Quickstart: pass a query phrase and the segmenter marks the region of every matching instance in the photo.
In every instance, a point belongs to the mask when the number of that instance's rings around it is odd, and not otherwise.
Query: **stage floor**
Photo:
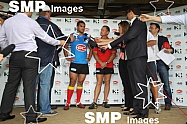
[[[47,117],[49,119],[45,122],[41,123],[42,124],[86,124],[85,119],[87,120],[89,119],[85,118],[85,113],[88,112],[92,112],[96,114],[96,112],[102,112],[102,114],[105,112],[117,112],[121,113],[121,119],[114,124],[131,124],[133,123],[128,122],[128,118],[134,116],[127,116],[122,114],[121,109],[120,107],[112,107],[108,109],[106,109],[101,106],[99,106],[97,110],[89,110],[87,105],[85,109],[80,109],[75,107],[71,107],[70,110],[66,111],[63,110],[63,106],[59,106],[56,110],[59,114],[55,116]],[[159,123],[157,124],[186,124],[187,118],[178,108],[173,108],[169,111],[165,111],[164,108],[165,107],[162,107],[162,111],[160,114],[156,114],[154,113],[154,109],[149,110],[149,122],[151,118],[154,119],[158,118]],[[12,120],[8,120],[4,122],[0,122],[0,123],[5,124],[24,124],[24,120],[20,114],[20,112],[23,112],[24,110],[23,106],[18,108],[14,108],[12,114],[16,114],[16,118]],[[182,109],[183,111],[187,113],[187,109]],[[142,123],[145,124],[152,124],[150,123]],[[95,124],[96,124],[96,122],[92,123]],[[95,116],[94,116],[95,118],[97,117]],[[111,122],[108,123],[111,124]]]

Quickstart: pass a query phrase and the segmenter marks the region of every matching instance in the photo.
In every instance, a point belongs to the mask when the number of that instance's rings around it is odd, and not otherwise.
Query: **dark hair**
[[[109,26],[104,25],[103,28],[104,26],[107,30],[108,31],[110,32],[110,30]]]
[[[140,8],[136,5],[131,5],[128,7],[126,12],[129,13],[131,11],[136,15],[141,15],[141,13]]]
[[[158,28],[159,29],[158,32],[160,31],[160,25],[156,23],[150,23],[150,25],[155,25],[157,29]]]
[[[85,22],[81,20],[77,22],[77,26],[79,26],[79,24],[83,23],[85,26]]]
[[[126,33],[128,29],[130,26],[130,25],[128,21],[122,21],[119,23],[117,24],[122,26],[123,33]]]

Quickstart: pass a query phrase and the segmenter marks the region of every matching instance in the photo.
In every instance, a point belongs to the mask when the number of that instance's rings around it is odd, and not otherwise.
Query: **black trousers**
[[[21,78],[23,81],[23,86],[25,108],[27,112],[29,108],[32,105],[35,110],[35,95],[34,97],[35,91],[35,82],[38,71],[38,60],[36,59],[26,58],[25,55],[26,53],[27,55],[28,51],[20,51],[18,52],[13,52],[10,58],[9,63],[9,73],[8,82],[6,83],[2,98],[1,105],[1,113],[5,114],[9,114],[12,112],[13,106],[13,105],[18,88],[20,84]],[[36,118],[36,114],[34,113],[32,109],[26,114],[27,120],[31,119],[31,120]],[[35,53],[31,53],[30,56],[35,56],[36,58],[37,54]]]
[[[128,61],[120,59],[119,62],[119,72],[122,82],[122,84],[124,88],[125,103],[125,106],[129,108],[133,108],[133,96],[131,86],[128,72],[127,67],[127,65]]]
[[[147,85],[146,74],[146,70],[147,58],[145,57],[138,57],[140,58],[131,59],[133,60],[128,60],[127,66],[130,79],[131,89],[132,87],[132,92],[134,97],[138,94],[142,92],[141,91],[138,85],[138,83],[140,84]],[[142,99],[140,99],[134,98],[133,100],[133,107],[135,112],[137,113],[144,114],[148,114],[148,110],[146,106],[146,108],[143,108],[147,105],[148,101],[148,98],[147,87],[145,87],[141,86],[141,87],[143,91],[143,93],[137,97],[145,98],[145,103]],[[142,103],[144,102],[144,104]]]

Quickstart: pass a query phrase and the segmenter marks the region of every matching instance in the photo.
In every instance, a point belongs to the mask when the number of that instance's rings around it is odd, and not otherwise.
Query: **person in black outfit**
[[[127,64],[128,60],[126,60],[125,53],[125,46],[122,42],[120,45],[121,46],[120,48],[120,52],[119,67],[119,71],[120,77],[122,81],[122,84],[124,88],[125,103],[125,107],[121,110],[123,111],[128,111],[132,112],[133,108],[133,100],[132,89],[131,89],[129,77],[127,68]],[[126,21],[122,21],[118,24],[119,30],[119,32],[120,36],[127,32],[127,31],[130,26],[128,22]],[[125,115],[126,112],[124,112]]]
[[[102,48],[109,48],[111,49],[119,44],[120,44],[123,40],[126,45],[125,53],[126,52],[128,62],[127,65],[129,76],[130,78],[130,82],[133,94],[134,97],[141,92],[140,88],[139,88],[137,83],[146,85],[147,84],[146,73],[147,53],[147,28],[146,23],[142,22],[139,20],[138,20],[137,16],[141,14],[139,8],[136,6],[132,6],[127,9],[127,19],[131,21],[131,25],[127,32],[121,36],[121,37],[107,45],[102,46]],[[138,97],[141,97],[145,99],[145,101],[138,99],[134,98],[133,101],[133,106],[134,110],[131,114],[131,115],[134,114],[138,115],[133,118],[144,118],[148,117],[148,107],[144,108],[144,104],[142,103],[145,103],[145,106],[148,102],[148,97],[147,88],[143,87],[142,86],[143,93]]]

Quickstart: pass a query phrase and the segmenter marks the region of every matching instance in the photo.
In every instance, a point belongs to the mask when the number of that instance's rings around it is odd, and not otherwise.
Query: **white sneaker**
[[[157,107],[155,109],[155,113],[158,114],[161,112],[161,105],[159,104],[157,104]]]

